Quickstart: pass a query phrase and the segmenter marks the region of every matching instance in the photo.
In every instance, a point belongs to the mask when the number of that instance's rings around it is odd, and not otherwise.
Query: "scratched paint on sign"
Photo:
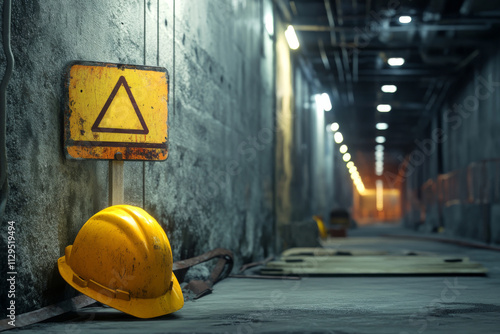
[[[118,156],[125,160],[166,160],[168,153],[167,147],[168,133],[168,74],[165,68],[114,64],[81,62],[73,64],[68,70],[66,83],[68,101],[65,113],[65,145],[67,156],[71,158],[82,159],[114,159]]]

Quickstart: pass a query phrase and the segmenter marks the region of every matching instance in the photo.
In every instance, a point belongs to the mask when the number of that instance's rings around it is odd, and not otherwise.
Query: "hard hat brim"
[[[148,299],[130,297],[130,300],[124,300],[108,296],[88,287],[83,287],[72,281],[75,274],[71,267],[67,264],[64,256],[58,259],[58,268],[61,275],[65,281],[75,289],[87,296],[93,299],[123,312],[139,318],[152,318],[172,313],[182,308],[184,304],[184,300],[181,288],[174,273],[172,273],[172,288],[163,295],[155,298],[146,298]]]

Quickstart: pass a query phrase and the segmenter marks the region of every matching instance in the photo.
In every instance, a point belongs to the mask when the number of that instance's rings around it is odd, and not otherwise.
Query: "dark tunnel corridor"
[[[500,105],[500,1],[472,0],[94,0],[1,0],[0,93],[0,264],[0,332],[65,333],[496,333],[500,328],[500,113],[494,110]]]

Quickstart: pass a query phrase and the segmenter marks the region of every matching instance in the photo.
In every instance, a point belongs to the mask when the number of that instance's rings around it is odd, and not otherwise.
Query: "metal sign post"
[[[109,205],[111,206],[113,205],[124,204],[124,162],[125,161],[121,160],[122,154],[115,154],[116,160],[110,160],[109,163],[108,173],[109,181]]]

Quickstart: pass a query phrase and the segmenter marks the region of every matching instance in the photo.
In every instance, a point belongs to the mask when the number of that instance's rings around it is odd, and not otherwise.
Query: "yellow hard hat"
[[[168,239],[164,231],[154,218],[141,208],[127,205],[118,205],[109,207],[92,216],[83,226],[76,237],[74,244],[66,247],[64,256],[58,259],[59,271],[64,280],[78,291],[102,303],[124,312],[140,318],[151,318],[175,312],[183,307],[184,301],[180,286],[172,271],[173,263],[172,253]]]
[[[313,219],[317,224],[317,225],[321,239],[327,239],[328,235],[328,233],[323,221],[321,217],[314,214]]]

